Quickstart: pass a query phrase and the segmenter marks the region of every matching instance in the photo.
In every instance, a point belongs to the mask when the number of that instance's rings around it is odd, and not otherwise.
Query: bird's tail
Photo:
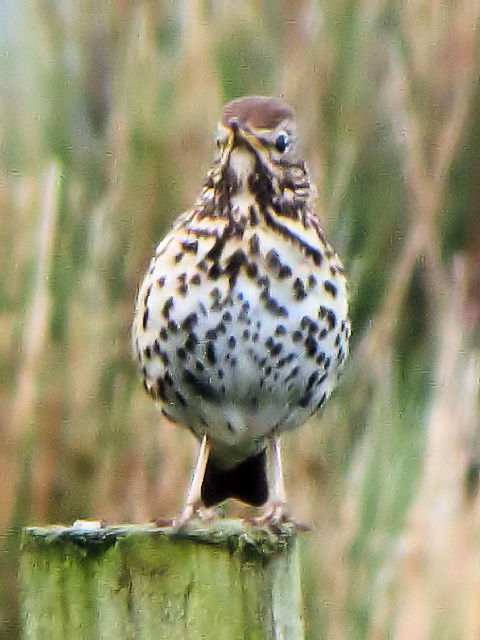
[[[268,500],[268,485],[266,469],[266,453],[264,449],[263,451],[248,458],[231,469],[224,470],[215,462],[215,458],[210,456],[207,463],[201,490],[201,498],[206,507],[212,506],[232,497],[254,506],[261,506]]]

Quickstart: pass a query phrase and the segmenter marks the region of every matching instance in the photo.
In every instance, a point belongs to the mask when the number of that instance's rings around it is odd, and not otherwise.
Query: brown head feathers
[[[225,106],[222,117],[222,123],[227,127],[233,118],[238,119],[240,125],[248,125],[256,129],[273,129],[286,119],[293,119],[294,114],[293,110],[280,99],[275,97],[255,96],[250,96],[236,99],[230,102]]]

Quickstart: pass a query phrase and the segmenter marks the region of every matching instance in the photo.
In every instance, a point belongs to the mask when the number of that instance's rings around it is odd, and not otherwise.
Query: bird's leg
[[[269,445],[272,470],[272,487],[271,496],[265,506],[264,512],[260,517],[251,519],[253,524],[277,527],[285,523],[294,523],[299,529],[308,530],[308,526],[296,521],[289,515],[286,494],[283,471],[281,452],[280,440],[278,436],[272,436],[269,440]]]
[[[255,523],[260,524],[279,524],[289,518],[288,517],[286,495],[283,472],[280,443],[278,437],[272,436],[269,440],[268,444],[271,463],[272,479],[272,483],[271,494],[268,501],[265,506],[263,515],[258,518],[254,519]]]
[[[201,489],[210,450],[206,434],[202,439],[200,448],[195,468],[187,494],[185,505],[181,513],[174,521],[174,527],[180,529],[190,522],[196,515],[200,515],[204,519],[211,519],[215,514],[210,510],[201,510],[202,501],[201,496]]]

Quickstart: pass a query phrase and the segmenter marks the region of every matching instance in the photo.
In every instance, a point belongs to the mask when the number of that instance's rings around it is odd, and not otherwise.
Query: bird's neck
[[[288,167],[262,163],[259,158],[241,147],[233,150],[227,162],[222,163],[218,162],[210,171],[201,197],[205,204],[209,203],[222,216],[237,220],[248,217],[254,211],[260,216],[266,212],[283,217],[297,218],[301,216],[313,195],[308,173],[304,163],[299,163]]]

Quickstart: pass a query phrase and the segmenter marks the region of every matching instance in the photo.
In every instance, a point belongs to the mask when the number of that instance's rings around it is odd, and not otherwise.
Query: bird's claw
[[[195,504],[187,504],[181,513],[171,522],[174,529],[179,530],[183,529],[193,520],[197,518],[203,522],[207,523],[211,522],[219,517],[219,511],[214,507],[207,508],[201,505]]]
[[[285,502],[273,502],[268,504],[264,512],[261,516],[248,519],[249,523],[256,526],[265,526],[271,529],[275,532],[281,532],[283,525],[293,524],[297,530],[308,531],[311,529],[308,525],[293,518],[289,513]]]

